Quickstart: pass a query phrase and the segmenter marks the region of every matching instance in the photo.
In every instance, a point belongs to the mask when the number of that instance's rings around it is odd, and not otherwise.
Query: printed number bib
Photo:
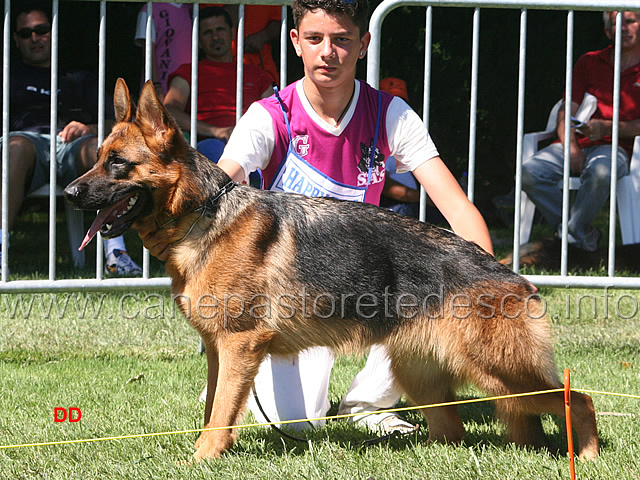
[[[343,200],[363,202],[366,194],[366,187],[356,187],[342,184],[334,180],[312,166],[293,151],[290,143],[285,160],[276,174],[269,190],[296,193],[311,197],[330,197]]]

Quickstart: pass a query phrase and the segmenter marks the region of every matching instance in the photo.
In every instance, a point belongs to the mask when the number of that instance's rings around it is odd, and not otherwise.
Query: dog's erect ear
[[[168,144],[171,137],[178,128],[174,121],[156,95],[154,87],[150,80],[144,84],[140,97],[136,117],[136,123],[150,135],[154,136],[157,140],[164,144]]]
[[[133,108],[128,88],[125,82],[122,78],[117,78],[114,94],[114,108],[116,121],[120,122],[132,120],[133,112]]]

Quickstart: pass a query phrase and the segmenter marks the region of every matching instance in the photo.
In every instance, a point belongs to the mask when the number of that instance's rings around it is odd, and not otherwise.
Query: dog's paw
[[[198,462],[202,460],[218,458],[221,456],[221,452],[217,452],[212,448],[207,447],[209,446],[203,445],[194,453],[194,459]]]
[[[598,457],[600,452],[599,447],[597,440],[597,437],[595,437],[595,441],[590,442],[590,444],[585,446],[586,447],[581,448],[579,453],[578,458],[583,461],[590,461],[594,460]]]
[[[204,435],[208,432],[204,432],[195,443],[196,451],[194,457],[196,461],[213,458],[220,458],[226,451],[230,450],[233,444],[233,438],[231,434],[223,435]]]
[[[205,442],[206,438],[205,432],[202,432],[195,443],[195,448],[197,451],[204,442]]]

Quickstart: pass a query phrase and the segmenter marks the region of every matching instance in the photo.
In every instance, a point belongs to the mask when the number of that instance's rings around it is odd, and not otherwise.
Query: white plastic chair
[[[82,242],[84,235],[84,231],[83,212],[74,208],[70,203],[65,202],[65,209],[67,229],[74,267],[79,268],[83,268],[85,264],[85,255],[84,251],[77,251]],[[29,194],[29,198],[49,198],[50,190],[50,184],[46,184]],[[56,197],[63,197],[63,188],[57,184],[56,189]]]
[[[640,135],[635,138],[630,167],[630,174],[618,180],[616,193],[618,213],[623,244],[629,244],[640,243]],[[563,103],[561,99],[551,110],[545,131],[525,134],[523,140],[523,159],[531,158],[540,148],[540,143],[546,140],[550,140],[555,137],[557,114]],[[521,191],[521,200],[520,244],[523,245],[529,241],[535,212],[535,205],[528,197],[524,191]],[[580,186],[580,178],[572,176],[569,180],[569,190],[577,190]]]

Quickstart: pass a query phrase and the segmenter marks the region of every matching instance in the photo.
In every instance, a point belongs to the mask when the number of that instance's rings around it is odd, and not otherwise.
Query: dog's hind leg
[[[571,413],[572,425],[576,432],[579,445],[578,454],[581,459],[592,459],[599,455],[599,444],[594,406],[591,397],[581,393],[571,392]],[[555,401],[556,405],[560,402]],[[563,407],[564,405],[564,397],[563,399]],[[564,407],[560,408],[564,411]]]
[[[520,445],[531,445],[535,447],[546,446],[546,438],[542,429],[539,414],[548,413],[565,418],[564,396],[563,392],[547,394],[533,396],[521,401],[501,401],[497,404],[499,415],[507,422],[510,441]],[[599,455],[599,444],[593,403],[589,396],[576,392],[572,392],[571,410],[572,424],[577,435],[579,447],[578,452],[579,457],[583,459],[591,459]]]
[[[558,389],[562,389],[562,384],[557,374],[550,341],[541,335],[527,335],[521,326],[522,333],[515,339],[504,343],[513,346],[501,359],[498,355],[477,357],[474,362],[468,361],[467,365],[474,363],[474,368],[468,370],[471,374],[467,377],[479,387],[495,395],[508,395]],[[536,447],[546,446],[547,440],[542,429],[539,416],[545,412],[563,418],[565,414],[564,403],[564,392],[559,391],[554,393],[531,395],[503,399],[496,402],[498,416],[507,422],[510,440],[519,445],[530,445]],[[596,457],[599,451],[594,407],[590,397],[579,393],[572,393],[572,422],[577,434],[579,445],[579,456],[586,459]],[[525,325],[530,329],[534,328],[535,319],[530,319]],[[495,346],[486,343],[483,347],[484,352],[490,351]],[[510,324],[518,326],[516,320],[512,319]],[[490,358],[494,358],[490,363],[486,360]]]
[[[521,447],[532,447],[537,449],[550,447],[542,426],[540,415],[536,414],[527,414],[523,412],[504,408],[504,401],[497,401],[497,407],[498,417],[506,424],[507,428],[509,441]]]
[[[260,364],[266,353],[269,338],[262,338],[253,331],[238,333],[234,333],[218,339],[217,348],[218,369],[216,386],[212,401],[212,407],[209,419],[205,425],[206,429],[216,429],[204,432],[198,440],[197,449],[194,455],[197,460],[205,458],[217,458],[232,447],[236,434],[230,427],[236,424],[246,404],[249,393]]]
[[[446,403],[455,401],[455,382],[453,377],[439,366],[435,360],[415,359],[409,361],[403,359],[396,361],[392,360],[392,367],[396,380],[412,403],[416,405],[426,405]],[[465,431],[456,406],[444,406],[438,407],[423,408],[421,411],[427,421],[429,432],[429,441],[458,443],[462,441]]]
[[[484,293],[483,301],[492,297],[495,301],[494,305],[481,304],[492,313],[481,312],[482,316],[471,316],[463,323],[459,322],[447,324],[448,337],[443,334],[439,336],[440,342],[445,344],[444,351],[449,352],[448,361],[460,371],[462,377],[492,395],[509,395],[560,389],[555,393],[531,395],[503,399],[497,402],[497,414],[506,421],[511,439],[517,444],[539,446],[546,444],[539,417],[543,412],[564,417],[564,402],[561,382],[557,373],[550,333],[550,321],[545,317],[542,303],[534,297],[527,297],[526,292],[512,290],[508,294],[498,291],[494,296]],[[580,446],[579,455],[584,458],[592,458],[598,454],[598,444],[595,415],[591,399],[586,395],[574,394],[573,423],[577,433]],[[456,339],[457,344],[446,339]]]
[[[465,432],[458,410],[456,406],[444,406],[442,407],[425,408],[420,410],[427,421],[429,430],[429,442],[458,443],[462,442]],[[424,396],[424,400],[417,403],[423,405],[437,403],[447,403],[456,401],[456,397],[453,391],[442,388],[437,397],[432,393],[428,398]]]

